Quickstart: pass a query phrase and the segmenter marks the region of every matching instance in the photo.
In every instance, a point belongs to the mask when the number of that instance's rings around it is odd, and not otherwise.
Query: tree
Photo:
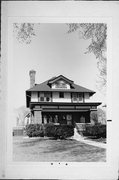
[[[98,118],[97,111],[92,111],[90,114],[90,116],[92,123],[97,124],[98,124]]]
[[[26,106],[22,106],[16,109],[15,110],[16,117],[17,123],[17,125],[24,125],[25,121],[26,114],[27,116],[30,112],[30,109],[25,107]]]
[[[98,117],[98,121],[102,124],[106,124],[106,111],[104,109],[98,108],[97,111]]]
[[[70,23],[72,24],[67,24],[68,26],[68,33],[71,33],[76,31],[80,34],[80,38],[82,38],[86,40],[90,38],[91,42],[87,49],[86,53],[94,53],[95,57],[96,55],[97,62],[97,66],[99,70],[98,78],[97,82],[97,86],[100,91],[104,93],[106,92],[107,74],[106,66],[107,62],[106,53],[107,47],[106,43],[107,35],[107,25],[103,23]],[[14,29],[15,35],[19,42],[30,44],[32,37],[36,35],[34,30],[35,24],[31,23],[14,23]]]
[[[35,32],[34,28],[35,24],[31,23],[14,23],[14,34],[17,39],[20,43],[24,43],[29,44],[30,43],[33,36],[35,36]]]
[[[107,47],[106,43],[107,35],[107,25],[103,23],[79,23],[81,24],[75,23],[71,23],[73,24],[66,24],[69,26],[69,30],[68,33],[71,33],[77,31],[80,35],[80,37],[87,40],[87,39],[91,39],[91,43],[90,44],[87,48],[87,52],[85,53],[89,53],[93,52],[96,57],[97,61],[97,66],[99,70],[98,80],[97,82],[97,86],[104,94],[106,89],[107,75],[107,71],[106,66],[107,62],[106,53]]]

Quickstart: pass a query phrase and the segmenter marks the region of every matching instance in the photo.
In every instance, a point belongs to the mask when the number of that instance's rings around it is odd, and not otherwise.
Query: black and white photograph
[[[118,126],[118,102],[117,98],[118,86],[117,74],[118,70],[117,60],[118,36],[117,9],[115,4],[110,5],[106,3],[78,3],[46,2],[9,2],[3,2],[2,9],[2,23],[1,80],[2,84],[1,97],[1,113],[2,117],[1,126],[1,148],[2,156],[1,177],[4,178],[35,179],[99,179],[116,177],[118,173],[118,150],[117,146],[119,137],[117,132]]]
[[[13,72],[14,76],[12,81],[14,85],[13,92],[14,115],[15,113],[13,128],[13,161],[36,161],[43,162],[50,161],[83,162],[106,162],[106,77],[106,53],[107,25],[103,23],[76,23],[72,24],[60,23],[46,23],[48,24],[41,23],[37,24],[25,23],[15,23],[13,26],[13,51]]]

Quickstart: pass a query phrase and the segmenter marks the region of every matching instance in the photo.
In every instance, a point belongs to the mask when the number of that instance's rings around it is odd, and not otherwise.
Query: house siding
[[[86,102],[90,102],[90,98],[89,93],[84,93],[84,101]]]
[[[64,93],[64,98],[59,98],[59,92],[53,92],[52,95],[52,102],[71,102],[71,97],[70,93]]]
[[[64,98],[60,98],[59,96],[59,92],[52,92],[52,99],[51,97],[51,93],[48,93],[50,94],[46,97],[46,96],[45,92],[32,92],[31,95],[31,102],[40,102],[41,100],[41,97],[43,97],[43,100],[42,101],[47,101],[47,98],[48,96],[49,98],[48,102],[49,101],[50,102],[67,102],[71,103],[72,102],[76,103],[77,101],[77,103],[90,102],[90,98],[89,93],[84,93],[84,96],[83,93],[72,93],[72,96],[70,92],[64,92]]]
[[[31,95],[31,102],[38,102],[38,92],[32,92]]]

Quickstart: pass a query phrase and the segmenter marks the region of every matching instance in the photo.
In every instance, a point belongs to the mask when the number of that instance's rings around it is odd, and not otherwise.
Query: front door
[[[59,116],[59,123],[62,124],[67,124],[66,118],[66,114],[64,113],[60,113]]]
[[[72,125],[72,114],[68,114],[63,112],[64,113],[60,113],[59,116],[59,123],[62,124]]]

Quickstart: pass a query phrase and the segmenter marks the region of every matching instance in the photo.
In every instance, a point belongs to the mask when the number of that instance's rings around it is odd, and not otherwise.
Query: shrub
[[[96,124],[98,123],[98,118],[97,111],[92,111],[90,114],[91,119],[95,125]]]
[[[69,125],[62,125],[64,124],[61,125],[47,124],[45,125],[44,126],[45,132],[45,136],[50,137],[54,137],[56,139],[65,139],[74,135],[74,130],[73,126]]]
[[[43,125],[41,124],[30,124],[28,125],[27,125],[25,130],[27,135],[30,137],[43,137],[44,135]]]
[[[74,130],[73,126],[69,125],[62,125],[46,124],[29,124],[31,125],[27,125],[25,131],[26,129],[26,134],[30,137],[45,137],[43,136],[51,137],[57,139],[65,139],[74,135]]]
[[[105,138],[106,138],[106,125],[99,124],[91,125],[87,124],[89,125],[86,125],[86,128],[84,132],[83,133],[84,136],[90,136],[94,138],[102,138],[100,137]]]

